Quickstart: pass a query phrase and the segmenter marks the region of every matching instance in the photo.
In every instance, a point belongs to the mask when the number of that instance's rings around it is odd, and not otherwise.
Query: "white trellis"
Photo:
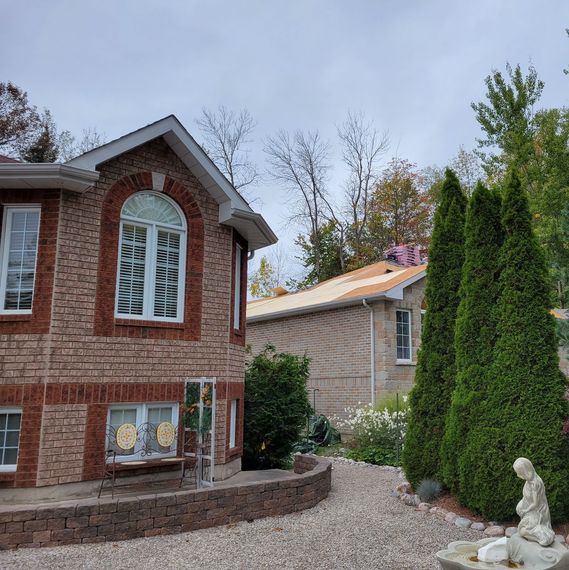
[[[215,454],[216,390],[216,378],[187,378],[185,385],[185,411],[184,415],[185,435],[184,456],[195,459],[196,484],[198,488],[213,486],[214,480]]]

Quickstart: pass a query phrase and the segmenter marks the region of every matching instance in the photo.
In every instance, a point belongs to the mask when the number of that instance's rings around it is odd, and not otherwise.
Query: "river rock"
[[[507,537],[511,537],[518,532],[518,528],[516,527],[507,527],[505,530],[505,536]]]
[[[460,516],[455,519],[454,524],[458,527],[464,528],[468,528],[472,526],[472,521],[469,519],[465,517],[460,517]]]
[[[445,521],[451,523],[451,524],[455,523],[455,522],[458,517],[457,513],[450,512],[449,511],[445,517]]]
[[[430,504],[425,502],[422,502],[418,505],[418,509],[421,511],[430,511],[432,507],[431,506]]]
[[[487,527],[484,531],[484,534],[489,537],[500,537],[504,536],[504,529],[502,526],[496,525],[495,525]]]
[[[481,522],[473,522],[470,528],[473,530],[480,531],[484,531],[486,527],[485,523]]]

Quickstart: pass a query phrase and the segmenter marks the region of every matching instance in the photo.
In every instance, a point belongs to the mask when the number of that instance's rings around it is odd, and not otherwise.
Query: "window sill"
[[[31,313],[0,313],[0,322],[9,322],[13,321],[20,322],[24,322],[31,321],[34,315],[30,312]]]
[[[15,474],[17,469],[16,465],[12,466],[0,466],[0,476],[5,475]]]
[[[184,329],[185,326],[183,322],[158,321],[148,320],[129,319],[119,318],[115,318],[115,326],[129,326],[151,328],[173,329],[180,330]]]
[[[396,366],[416,366],[416,362],[414,362],[410,360],[397,360],[396,362]]]

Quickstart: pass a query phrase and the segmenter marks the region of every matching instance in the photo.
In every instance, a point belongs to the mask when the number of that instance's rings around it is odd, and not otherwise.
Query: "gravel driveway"
[[[59,570],[69,569],[110,570],[214,569],[219,570],[281,568],[418,570],[439,568],[433,554],[453,540],[479,540],[483,534],[450,525],[432,515],[422,513],[404,505],[390,494],[400,480],[395,472],[362,466],[334,463],[332,490],[328,498],[313,509],[300,513],[240,523],[230,527],[221,527],[182,534],[110,543],[0,552],[0,569]]]

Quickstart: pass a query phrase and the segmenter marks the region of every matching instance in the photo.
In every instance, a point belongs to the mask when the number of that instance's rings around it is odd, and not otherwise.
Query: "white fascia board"
[[[244,210],[232,207],[231,201],[226,201],[219,206],[219,223],[227,225],[236,229],[242,237],[246,239],[248,243],[248,250],[253,251],[277,243],[278,239],[267,223],[261,215],[250,210]]]
[[[246,318],[247,324],[270,320],[278,319],[305,314],[352,306],[362,305],[364,299],[369,303],[387,298],[385,293],[379,293],[379,294],[363,296],[342,300],[336,300],[324,303],[316,304],[308,306],[284,310]]]
[[[426,277],[426,267],[425,270],[421,272],[416,274],[408,279],[390,289],[386,293],[386,298],[394,300],[404,300],[404,289],[409,286],[418,281]]]
[[[0,189],[63,189],[79,193],[83,193],[93,187],[98,178],[100,173],[65,164],[43,163],[11,163],[0,165]]]

